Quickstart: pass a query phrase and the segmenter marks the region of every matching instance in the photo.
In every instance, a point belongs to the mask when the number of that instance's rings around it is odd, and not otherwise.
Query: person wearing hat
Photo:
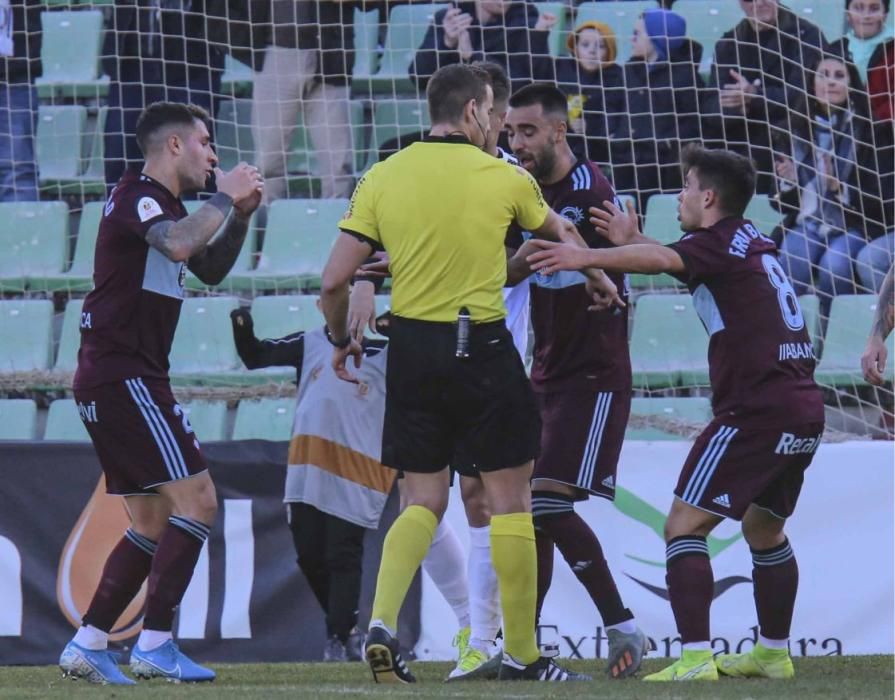
[[[632,57],[624,66],[624,99],[621,111],[608,115],[609,131],[612,142],[613,178],[617,191],[636,194],[641,212],[647,199],[652,193],[678,191],[682,186],[679,162],[680,149],[685,142],[702,138],[700,122],[699,93],[705,86],[698,69],[703,47],[686,37],[686,20],[681,16],[664,8],[645,11],[636,24],[632,37]]]

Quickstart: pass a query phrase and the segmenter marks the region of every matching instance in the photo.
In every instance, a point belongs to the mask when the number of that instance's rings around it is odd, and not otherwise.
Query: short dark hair
[[[193,126],[196,119],[203,122],[208,127],[210,120],[208,112],[201,107],[193,104],[166,102],[156,102],[151,104],[143,110],[138,119],[135,132],[137,143],[145,158],[149,149],[152,138],[161,128],[172,125]]]
[[[891,0],[882,0],[883,5],[886,13],[890,12],[890,4]],[[848,6],[855,0],[845,0],[846,11],[850,7]]]
[[[509,104],[511,108],[517,108],[540,105],[545,114],[550,114],[567,118],[568,112],[568,100],[564,93],[554,85],[543,83],[532,83],[518,90],[510,97]]]
[[[511,83],[503,67],[496,63],[489,61],[479,61],[472,64],[475,68],[480,68],[488,74],[493,93],[494,102],[506,102],[509,98],[511,91]]]
[[[464,107],[470,100],[483,101],[487,94],[487,87],[490,83],[489,75],[484,69],[475,66],[462,64],[452,64],[438,69],[431,77],[426,88],[426,92],[431,124],[456,123],[462,119]]]
[[[720,207],[728,216],[742,216],[755,191],[756,173],[753,161],[739,154],[721,149],[707,149],[697,144],[693,143],[686,146],[682,152],[682,169],[685,177],[690,170],[694,170],[701,190],[711,189],[717,194]]]

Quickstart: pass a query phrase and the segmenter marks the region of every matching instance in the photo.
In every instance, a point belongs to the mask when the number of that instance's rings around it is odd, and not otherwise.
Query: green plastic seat
[[[74,399],[57,399],[50,404],[47,417],[44,440],[68,441],[73,442],[89,442],[90,438],[79,413],[77,405]]]
[[[818,382],[827,386],[842,387],[865,386],[860,361],[877,307],[878,299],[877,295],[842,295],[833,298],[822,354],[815,373]],[[895,376],[893,369],[895,354],[894,336],[890,334],[887,341],[888,357],[885,370],[885,377],[891,382]]]
[[[37,436],[37,407],[35,401],[31,399],[0,399],[0,440],[34,440]]]
[[[93,287],[93,275],[94,257],[98,230],[103,213],[105,202],[94,201],[85,203],[81,214],[72,262],[68,270],[57,275],[47,275],[42,278],[44,288],[49,291],[89,292]]]
[[[309,331],[323,326],[324,320],[322,313],[317,307],[318,295],[277,295],[256,297],[252,304],[252,312],[256,336],[260,338],[277,338],[301,331]]]
[[[274,441],[287,441],[291,439],[295,412],[295,399],[291,398],[279,399],[244,400],[240,401],[236,413],[232,439],[239,440],[256,439]]]
[[[338,222],[348,210],[348,199],[282,199],[273,202],[269,208],[267,226],[257,267],[249,272],[232,275],[232,286],[237,289],[258,290],[296,290],[304,288],[319,288],[320,277],[327,261],[332,245],[339,233]]]
[[[87,116],[87,109],[80,105],[40,105],[38,112],[38,121],[36,135],[36,157],[42,185],[75,178],[81,174],[86,164],[82,150],[83,136],[86,130]]]
[[[702,45],[703,51],[700,67],[700,74],[709,75],[713,60],[715,45],[722,35],[735,27],[738,23],[744,19],[744,15],[738,3],[727,0],[676,0],[673,6],[673,11],[686,19],[688,37]]]
[[[5,299],[0,301],[0,371],[6,373],[48,370],[52,364],[53,342],[52,326],[53,318],[53,303],[48,300]]]
[[[251,96],[254,77],[254,72],[251,67],[234,58],[230,54],[226,54],[224,62],[224,70],[221,76],[221,90],[224,94],[236,96]]]
[[[56,275],[62,272],[66,259],[68,228],[68,206],[63,202],[7,202],[0,205],[0,292],[21,292],[28,288],[42,288],[41,277],[45,275]]]
[[[654,194],[647,200],[643,223],[643,234],[664,244],[678,241],[682,234],[677,216],[678,203],[676,194]],[[647,290],[680,287],[680,283],[672,277],[666,274],[656,275],[631,274],[628,279],[633,288]]]
[[[616,36],[616,44],[619,51],[615,61],[621,65],[627,61],[631,54],[631,39],[635,23],[644,10],[657,8],[657,3],[653,0],[626,0],[606,2],[585,2],[580,4],[573,25],[577,26],[584,21],[595,21],[604,22],[612,28]]]
[[[41,16],[43,33],[41,54],[42,76],[35,80],[39,96],[43,98],[57,97],[97,99],[108,94],[109,76],[100,75],[99,66],[103,27],[103,13],[99,10],[80,10],[43,12]]]
[[[846,26],[845,7],[843,3],[839,3],[828,0],[786,0],[784,4],[797,14],[807,19],[821,29],[828,42],[834,42],[845,34]]]
[[[768,195],[757,194],[752,197],[744,213],[744,217],[751,220],[759,230],[763,234],[770,237],[775,229],[781,222],[783,217],[781,213],[772,207]]]
[[[634,321],[630,347],[635,387],[646,389],[661,389],[679,386],[708,386],[708,336],[693,306],[690,295],[658,294],[646,294],[637,300],[634,312]]]
[[[400,136],[428,133],[430,126],[428,108],[425,100],[413,99],[402,99],[400,100],[380,100],[375,103],[371,136],[364,170],[368,169],[378,161],[380,151],[385,143]]]
[[[798,297],[798,301],[802,311],[811,341],[814,346],[816,353],[819,353],[822,342],[822,327],[820,309],[820,301],[817,295],[811,294],[807,294]]]
[[[195,297],[184,300],[170,355],[170,373],[180,381],[216,384],[215,374],[232,372],[241,366],[233,341],[230,311],[238,307],[239,303],[235,297],[222,296],[218,297]]]
[[[368,81],[375,73],[378,66],[378,42],[380,18],[379,8],[364,11],[359,7],[354,10],[354,62],[352,74],[352,81]]]
[[[682,432],[690,432],[690,427],[707,424],[712,418],[712,412],[710,400],[704,397],[636,397],[632,399],[631,416],[642,418],[656,417],[655,425],[648,425],[637,427],[628,427],[625,434],[626,440],[684,440],[688,438]],[[681,432],[674,431],[674,422],[681,422]],[[662,420],[673,421],[670,425],[663,426]]]
[[[80,345],[80,327],[81,313],[83,306],[83,299],[70,299],[65,307],[59,344],[53,369],[57,372],[74,372],[77,367],[77,356]]]
[[[198,400],[182,404],[181,405],[200,443],[226,440],[227,405],[225,401],[204,401]]]

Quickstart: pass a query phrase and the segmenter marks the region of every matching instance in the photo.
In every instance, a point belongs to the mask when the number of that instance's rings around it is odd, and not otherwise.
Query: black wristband
[[[343,349],[349,346],[352,339],[350,334],[341,340],[335,340],[328,326],[324,327],[326,337],[332,346],[338,349]]]
[[[226,219],[229,214],[233,206],[233,198],[223,192],[217,192],[208,199],[206,203],[218,209]]]

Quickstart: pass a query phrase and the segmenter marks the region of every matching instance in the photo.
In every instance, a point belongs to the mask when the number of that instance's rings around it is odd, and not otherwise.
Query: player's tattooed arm
[[[176,222],[169,220],[161,221],[151,226],[145,236],[146,242],[171,260],[177,262],[184,262],[204,247],[223,223],[226,215],[216,206],[207,202],[194,213]]]
[[[214,285],[220,284],[232,268],[244,243],[247,234],[250,217],[242,215],[238,210],[234,210],[220,230],[208,244],[194,256],[190,257],[188,264],[189,269],[205,284]]]
[[[884,341],[892,331],[895,326],[895,265],[889,267],[890,268],[882,284],[872,329],[872,333]]]
[[[881,288],[877,307],[870,334],[864,351],[861,358],[861,364],[865,380],[876,386],[882,385],[885,381],[885,370],[888,357],[888,351],[885,341],[895,325],[895,277],[895,266],[890,266]]]

